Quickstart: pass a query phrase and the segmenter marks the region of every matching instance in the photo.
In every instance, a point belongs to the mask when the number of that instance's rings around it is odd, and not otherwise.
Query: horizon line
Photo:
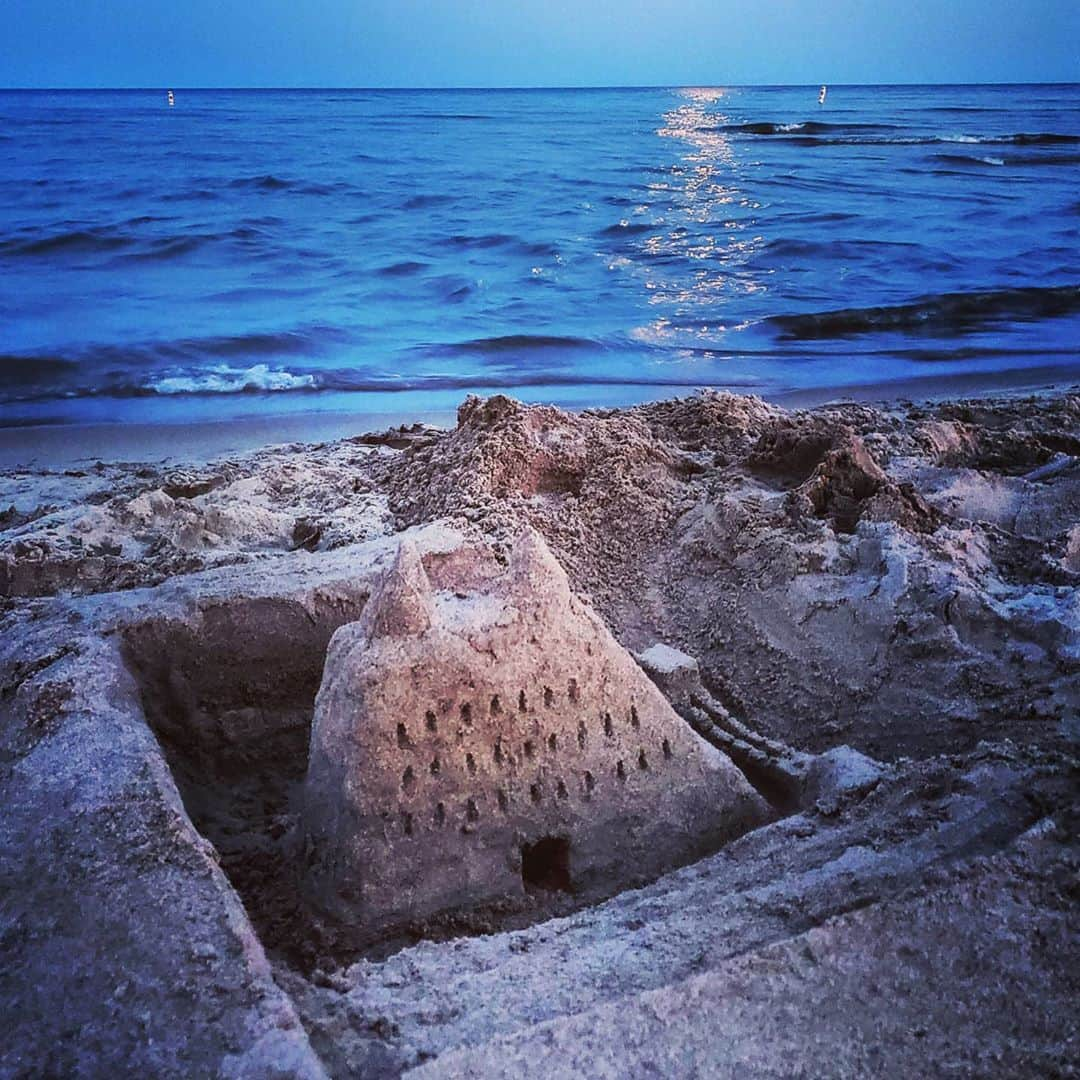
[[[788,83],[757,82],[741,83],[717,83],[697,82],[642,84],[531,84],[404,86],[287,85],[252,85],[226,86],[167,84],[153,85],[7,86],[0,85],[0,92],[123,92],[156,91],[170,88],[188,91],[299,91],[326,92],[459,92],[504,91],[670,90],[698,88],[721,89],[801,89],[821,86],[822,81]],[[958,87],[1025,87],[1029,86],[1066,87],[1080,86],[1080,80],[997,81],[957,82],[829,82],[824,79],[824,85],[841,88]]]

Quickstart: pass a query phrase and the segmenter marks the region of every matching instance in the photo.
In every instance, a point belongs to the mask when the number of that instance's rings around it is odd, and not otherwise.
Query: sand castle
[[[340,628],[331,644],[315,711],[305,797],[306,893],[321,911],[364,933],[448,911],[520,898],[531,890],[562,890],[585,896],[613,891],[691,860],[766,819],[768,808],[731,761],[692,732],[589,607],[573,595],[566,576],[538,534],[529,529],[515,544],[506,570],[484,548],[430,580],[415,547],[406,540],[359,622]]]

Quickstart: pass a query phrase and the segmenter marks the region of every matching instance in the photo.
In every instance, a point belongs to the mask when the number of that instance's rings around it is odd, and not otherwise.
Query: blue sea
[[[582,405],[619,404],[706,385],[768,394],[905,381],[927,375],[992,377],[1026,368],[1080,374],[1080,86],[834,87],[819,108],[816,87],[478,91],[177,91],[170,109],[164,91],[0,92],[0,425],[189,420],[325,410],[420,412],[474,390]]]

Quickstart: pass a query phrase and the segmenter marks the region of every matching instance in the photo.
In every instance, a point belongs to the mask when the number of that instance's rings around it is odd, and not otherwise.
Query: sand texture
[[[1080,396],[1058,393],[877,406],[839,403],[796,412],[749,397],[712,393],[625,409],[571,413],[499,397],[465,400],[452,430],[420,425],[318,445],[291,444],[193,466],[117,462],[0,473],[0,1017],[0,1076],[444,1077],[549,1076],[1073,1076],[1080,1070],[1080,785]]]

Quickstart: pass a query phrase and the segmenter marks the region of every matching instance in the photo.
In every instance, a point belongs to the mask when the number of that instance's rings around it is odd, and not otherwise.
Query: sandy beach
[[[812,404],[709,392],[622,408],[571,412],[500,396],[466,398],[457,414],[365,433],[342,416],[312,427],[121,433],[104,460],[92,433],[33,437],[35,462],[0,472],[1,868],[6,960],[0,995],[11,1024],[0,1072],[77,1071],[69,1027],[93,1041],[95,1068],[236,1076],[526,1076],[543,1066],[558,1074],[728,1073],[1069,1074],[1077,1059],[1077,758],[1080,706],[1080,398],[1073,387],[1027,385],[972,397],[915,387],[889,401]],[[335,720],[328,687],[354,645],[363,675],[378,626],[414,626],[421,602],[450,629],[475,623],[471,648],[518,663],[500,628],[559,597],[560,658],[610,656],[602,683],[655,706],[664,753],[630,744],[617,783],[643,784],[688,738],[735,772],[748,801],[699,853],[592,878],[528,881],[498,898],[394,908],[381,933],[360,938],[313,884],[311,734]],[[610,788],[574,787],[553,756],[532,786],[534,805],[600,810]],[[466,847],[500,806],[472,791],[473,751],[445,810]],[[395,859],[428,837],[410,764],[403,776]],[[559,755],[604,712],[553,723],[541,749]],[[576,676],[568,698],[520,692],[521,724],[576,703]],[[445,660],[441,646],[418,644],[408,694]],[[523,536],[535,536],[540,569],[519,573]],[[418,737],[398,724],[396,753],[411,754]]]

